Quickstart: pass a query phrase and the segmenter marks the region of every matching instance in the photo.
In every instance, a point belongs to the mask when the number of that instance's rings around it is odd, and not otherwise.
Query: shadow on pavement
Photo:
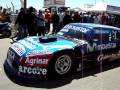
[[[101,67],[97,66],[98,67],[94,67],[87,69],[86,68],[83,72],[83,74],[80,72],[74,72],[64,76],[60,77],[55,77],[54,75],[54,78],[49,78],[46,80],[38,81],[40,80],[36,81],[27,81],[17,80],[13,78],[8,78],[10,79],[15,83],[19,85],[29,87],[40,88],[51,89],[63,86],[71,83],[73,79],[79,80],[83,78],[85,78],[91,76],[98,77],[94,74],[98,74],[106,71],[117,68],[118,67],[120,67],[120,62],[118,59],[117,61],[111,62],[108,63],[110,64],[104,64],[102,68],[102,72],[101,71]]]
[[[0,39],[6,38],[4,36],[0,36]]]
[[[1,36],[0,34],[0,39],[1,39],[10,38],[6,36]]]

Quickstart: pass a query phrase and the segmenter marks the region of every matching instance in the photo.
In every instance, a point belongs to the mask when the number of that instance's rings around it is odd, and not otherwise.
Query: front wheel
[[[51,71],[56,74],[59,75],[64,75],[70,72],[70,71],[72,67],[72,59],[70,55],[65,54],[63,55],[59,55],[56,57],[54,59],[52,63],[49,68],[53,69]]]

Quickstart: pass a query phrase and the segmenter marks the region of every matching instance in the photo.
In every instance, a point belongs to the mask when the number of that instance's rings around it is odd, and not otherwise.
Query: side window
[[[85,32],[84,34],[83,32],[71,29],[70,28],[67,34],[72,37],[75,38],[79,39],[86,40],[90,39],[90,35],[88,33],[87,36]]]
[[[103,41],[107,42],[105,41],[112,41],[109,39],[112,39],[111,34],[112,36],[112,29],[108,28],[102,28],[102,33]]]
[[[116,39],[119,40],[120,40],[120,31],[116,30],[118,32],[114,33],[116,34]]]
[[[106,42],[104,41],[109,41],[109,36],[110,32],[112,31],[106,28],[102,28],[98,27],[93,29],[97,30],[95,32],[94,38],[92,39],[97,39],[95,40]]]
[[[98,26],[97,28],[93,28],[95,29],[95,33],[93,37],[93,40],[96,41],[100,41],[100,28]]]

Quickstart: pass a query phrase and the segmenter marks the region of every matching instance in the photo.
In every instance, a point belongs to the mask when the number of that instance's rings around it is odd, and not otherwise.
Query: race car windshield
[[[71,29],[67,29],[63,28],[59,33],[58,31],[58,35],[62,35],[62,36],[74,38],[88,40],[86,39],[90,39],[90,35],[88,34],[86,34],[82,32],[75,30]]]

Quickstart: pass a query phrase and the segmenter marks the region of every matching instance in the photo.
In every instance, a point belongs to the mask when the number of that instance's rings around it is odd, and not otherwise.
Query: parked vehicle
[[[110,61],[115,59],[120,58],[120,29],[115,27],[103,25],[96,24],[82,23],[72,23],[67,25],[56,34],[58,35],[50,35],[42,37],[29,37],[19,41],[15,43],[9,48],[4,66],[5,70],[6,71],[11,75],[13,75],[26,78],[39,78],[44,79],[48,75],[49,77],[49,74],[64,75],[70,72],[74,66],[77,66],[76,69],[82,70],[82,62],[88,62],[86,63],[95,62],[99,63],[102,61]],[[79,63],[74,63],[77,62]]]
[[[10,37],[11,35],[11,30],[10,23],[6,22],[4,23],[0,23],[0,36],[5,37]]]

